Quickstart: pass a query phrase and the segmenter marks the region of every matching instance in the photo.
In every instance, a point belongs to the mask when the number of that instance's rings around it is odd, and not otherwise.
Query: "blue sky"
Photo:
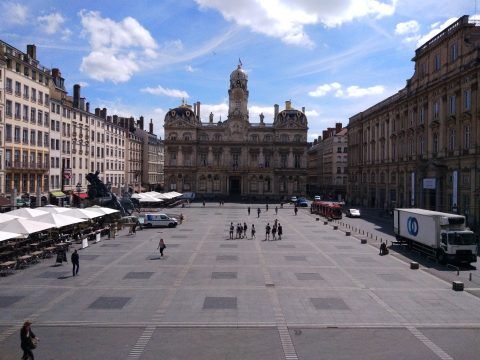
[[[96,1],[2,0],[0,4],[0,39],[25,52],[27,44],[37,44],[37,59],[48,68],[60,68],[70,94],[76,82],[82,85],[81,95],[91,104],[91,109],[107,107],[108,113],[153,119],[155,132],[163,138],[163,119],[166,111],[181,104],[183,97],[189,104],[200,100],[202,121],[208,121],[208,114],[213,111],[215,120],[226,119],[229,75],[236,67],[240,58],[249,76],[249,100],[250,122],[258,122],[258,114],[263,111],[266,123],[273,122],[273,105],[277,102],[282,110],[287,99],[296,109],[305,107],[309,126],[309,141],[337,122],[348,125],[348,118],[400,90],[413,73],[412,57],[416,48],[461,16],[476,14],[476,0],[211,0],[144,1],[108,0]]]

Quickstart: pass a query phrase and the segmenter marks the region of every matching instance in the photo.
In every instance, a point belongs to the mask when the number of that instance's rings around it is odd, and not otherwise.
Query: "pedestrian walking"
[[[229,239],[233,239],[234,227],[233,222],[231,222],[230,227],[229,235]]]
[[[249,217],[250,215],[251,210],[250,205],[247,210],[248,212]]]
[[[281,240],[283,232],[283,229],[280,223],[278,223],[277,234],[278,232],[278,240]]]
[[[79,267],[79,255],[76,249],[75,249],[71,256],[72,267],[72,275],[74,276],[78,275]]]
[[[203,203],[203,207],[205,207],[205,201],[203,201],[202,205]]]
[[[246,238],[247,238],[247,233],[248,227],[246,223],[247,222],[244,222],[243,227],[243,237]]]
[[[278,208],[276,205],[275,210],[275,214],[278,215]]]
[[[257,216],[259,219],[261,211],[260,208],[257,208]]]
[[[241,238],[243,228],[241,224],[239,223],[237,223],[236,234],[236,238]]]
[[[254,224],[252,224],[251,233],[251,237],[252,239],[256,238],[255,233],[256,235],[256,230]]]
[[[297,216],[298,210],[297,206],[295,206],[294,210],[295,216]]]
[[[136,233],[136,229],[138,225],[138,220],[136,220],[133,225],[132,228],[132,234],[135,235]]]
[[[265,240],[263,241],[269,241],[270,237],[270,232],[271,228],[268,222],[265,229],[266,233]]]
[[[274,223],[274,226],[272,228],[272,240],[276,240],[276,237],[277,227]]]
[[[163,238],[161,238],[159,242],[159,244],[157,249],[159,249],[160,253],[160,254],[163,258],[164,255],[163,252],[166,247],[165,243],[164,242]]]
[[[179,221],[181,225],[182,224],[184,219],[183,213],[181,213],[179,217]]]
[[[269,207],[267,203],[266,206],[266,211],[268,212]]]
[[[34,356],[32,350],[35,349],[39,340],[33,332],[31,328],[32,321],[26,320],[23,325],[20,332],[21,344],[21,348],[23,352],[22,360],[26,360],[29,359],[34,360]]]

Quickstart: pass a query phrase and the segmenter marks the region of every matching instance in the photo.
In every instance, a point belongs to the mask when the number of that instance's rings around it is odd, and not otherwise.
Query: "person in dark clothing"
[[[380,251],[379,255],[387,255],[389,252],[387,248],[387,244],[382,242],[380,246]]]
[[[296,216],[298,212],[298,209],[296,205],[295,206],[294,210],[295,216]]]
[[[278,223],[277,234],[278,232],[278,240],[282,240],[281,239],[283,233],[283,229],[280,223]]]
[[[253,239],[257,237],[255,237],[256,231],[254,224],[252,224],[251,231],[251,238]]]
[[[261,211],[260,208],[257,208],[257,216],[259,219]]]
[[[163,252],[166,247],[165,243],[164,242],[163,238],[161,238],[159,242],[158,248],[160,252],[160,254],[163,258],[164,255]]]
[[[71,260],[73,268],[72,267],[72,272],[73,276],[74,276],[78,275],[79,267],[79,256],[76,249],[74,251],[71,256]]]
[[[248,210],[248,215],[250,215],[251,210],[250,205],[247,210]]]
[[[244,222],[243,229],[243,238],[247,238],[247,233],[248,227],[246,223],[247,222]]]
[[[229,234],[229,238],[232,239],[233,239],[234,226],[232,221],[231,223],[230,226]]]
[[[270,232],[271,228],[268,222],[265,229],[266,231],[266,235],[265,240],[262,241],[269,241],[270,237]]]
[[[23,326],[22,327],[20,332],[21,344],[21,348],[24,352],[21,360],[25,360],[29,359],[34,360],[34,356],[32,351],[35,347],[33,344],[32,339],[36,339],[37,342],[39,340],[35,335],[31,329],[31,322],[29,321],[25,321]]]
[[[275,210],[275,214],[278,215],[278,208],[276,205]]]

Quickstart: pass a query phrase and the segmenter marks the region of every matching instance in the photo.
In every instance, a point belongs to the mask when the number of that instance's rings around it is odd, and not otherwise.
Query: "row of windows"
[[[48,154],[43,153],[34,151],[26,150],[22,151],[18,149],[13,150],[11,149],[5,149],[5,160],[7,166],[25,167],[36,168],[49,168],[49,161]]]
[[[26,122],[30,121],[32,124],[36,124],[41,125],[48,127],[49,125],[49,113],[41,111],[27,105],[23,105],[19,103],[15,102],[14,105],[11,100],[6,100],[5,105],[5,116],[9,118],[13,117],[18,120],[22,119]]]
[[[28,85],[23,85],[23,93],[22,90],[22,85],[19,81],[15,81],[15,88],[13,89],[13,83],[12,79],[7,77],[5,84],[5,89],[6,93],[12,94],[14,90],[15,97],[22,97],[26,100],[30,100],[32,102],[36,102],[39,104],[48,106],[50,101],[49,94],[47,94],[42,91],[36,89],[32,87],[31,89]]]
[[[22,174],[24,175],[16,174],[13,176],[10,174],[5,174],[5,188],[7,191],[11,189],[17,189],[18,193],[36,193],[38,186],[42,191],[46,191],[49,187],[48,175],[44,175]]]
[[[454,43],[450,44],[447,49],[447,53],[448,61],[451,63],[455,62],[459,56],[458,45],[455,41]],[[441,70],[442,64],[442,57],[440,52],[438,52],[433,55],[432,64],[434,73]],[[428,71],[428,65],[427,61],[423,61],[420,66],[420,76],[422,77],[427,75]]]
[[[279,141],[284,142],[290,142],[290,136],[286,134],[283,134],[278,137]],[[190,133],[187,133],[182,136],[183,141],[192,141],[193,137]],[[303,140],[302,135],[297,134],[293,136],[293,142],[302,142]],[[253,142],[259,142],[260,136],[256,134],[252,134],[249,139]],[[209,137],[208,134],[202,134],[198,137],[200,141],[209,141]],[[272,135],[263,135],[263,142],[271,142],[273,139]],[[176,133],[171,133],[168,137],[169,141],[170,140],[176,141],[178,137]],[[222,136],[219,134],[213,134],[213,141],[222,141]]]
[[[11,69],[15,68],[16,73],[22,73],[22,66],[23,68],[23,75],[30,78],[31,80],[36,81],[38,80],[39,83],[48,86],[49,79],[47,75],[44,76],[43,72],[32,69],[27,65],[21,62],[17,62],[13,61],[9,57],[7,60],[7,69]],[[15,51],[10,48],[7,48],[7,54],[15,56]]]
[[[42,147],[49,147],[49,133],[40,131],[27,128],[26,127],[22,128],[19,126],[14,127],[10,124],[5,124],[5,136],[7,142],[12,142],[34,145]]]

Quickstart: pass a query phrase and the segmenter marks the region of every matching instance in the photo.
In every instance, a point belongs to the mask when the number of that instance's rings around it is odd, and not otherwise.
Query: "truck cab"
[[[461,231],[445,231],[441,233],[441,242],[440,247],[447,258],[442,258],[441,254],[438,259],[442,262],[449,262],[455,260],[461,263],[469,263],[477,261],[477,253],[476,255],[477,248],[476,239],[474,233],[468,230]]]

